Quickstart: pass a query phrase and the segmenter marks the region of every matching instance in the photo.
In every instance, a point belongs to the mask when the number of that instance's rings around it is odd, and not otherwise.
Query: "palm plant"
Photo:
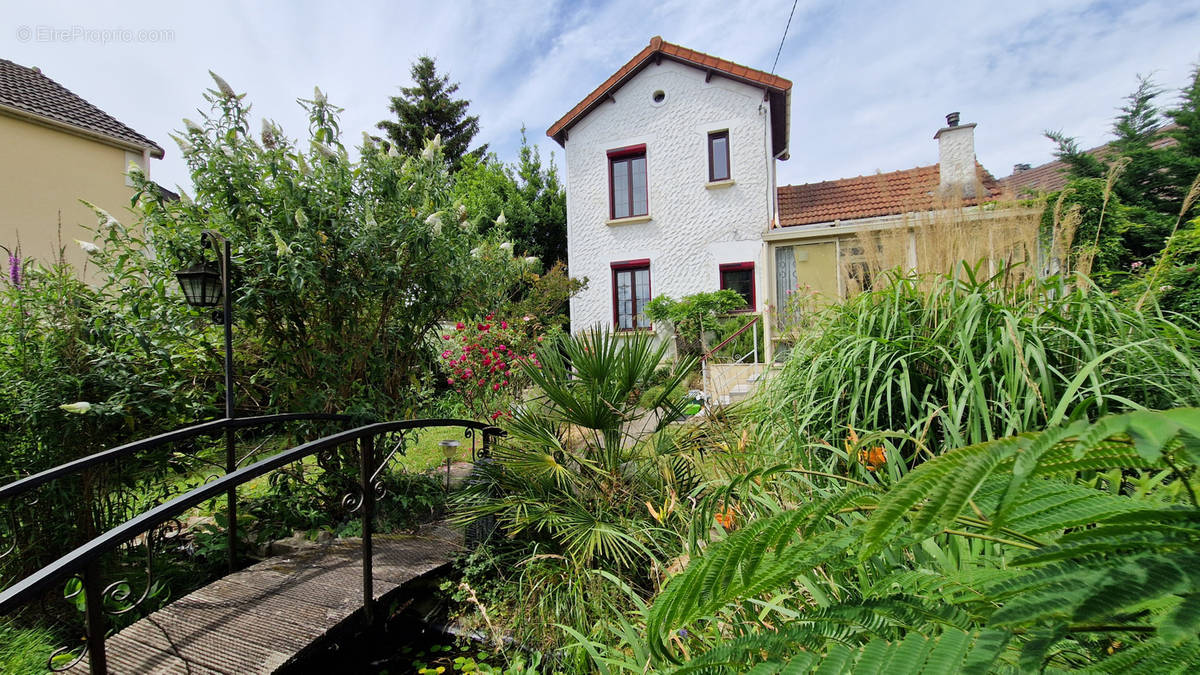
[[[493,516],[502,532],[526,544],[526,557],[521,563],[526,601],[571,587],[577,591],[594,587],[588,568],[615,570],[648,595],[652,585],[652,569],[667,557],[677,555],[683,538],[671,533],[671,527],[684,528],[688,522],[682,498],[695,484],[690,458],[664,429],[678,416],[685,401],[673,399],[671,392],[687,377],[695,362],[686,358],[666,366],[667,349],[645,334],[592,333],[563,337],[536,350],[537,358],[520,364],[538,395],[515,409],[504,425],[507,435],[494,451],[494,462],[481,464],[479,479],[456,497],[456,517],[464,522]],[[539,612],[588,631],[599,607],[573,598]],[[645,394],[663,378],[665,382],[647,402]],[[570,612],[555,610],[570,605]]]

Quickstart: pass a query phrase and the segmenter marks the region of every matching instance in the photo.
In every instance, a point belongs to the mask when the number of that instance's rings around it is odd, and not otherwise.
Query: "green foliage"
[[[717,291],[697,293],[674,300],[664,295],[657,296],[646,305],[647,316],[653,320],[666,320],[672,322],[678,329],[681,325],[697,328],[701,330],[712,330],[715,326],[714,319],[720,315],[745,307],[745,300],[737,292],[727,289],[722,289]]]
[[[1142,411],[1074,423],[957,449],[926,462],[895,482],[843,488],[838,499],[814,501],[755,522],[712,545],[682,573],[671,580],[645,616],[648,645],[655,661],[664,666],[691,652],[683,671],[744,672],[762,657],[803,668],[815,658],[834,672],[867,671],[890,662],[886,672],[1027,670],[1089,666],[1150,672],[1168,662],[1179,668],[1200,665],[1196,608],[1200,592],[1200,517],[1193,478],[1200,445],[1200,409],[1179,409],[1163,412]],[[1173,473],[1151,497],[1111,495],[1089,477],[1109,469],[1132,472],[1166,468]],[[827,591],[799,604],[781,602],[791,588],[813,589],[814,578],[828,580]]]
[[[147,245],[158,253],[153,260],[131,249],[119,252],[128,265],[144,265],[146,283],[199,258],[198,242],[201,229],[215,228],[233,243],[235,272],[239,398],[243,405],[275,410],[358,411],[391,416],[413,413],[423,388],[432,384],[433,341],[439,324],[449,316],[480,312],[488,301],[477,289],[504,289],[520,277],[524,264],[509,254],[473,257],[472,250],[498,244],[478,234],[463,212],[450,202],[450,180],[436,143],[429,143],[419,158],[384,151],[371,141],[363,144],[360,163],[350,163],[339,137],[338,111],[318,90],[313,99],[300,102],[310,116],[310,140],[299,147],[266,122],[261,145],[249,135],[247,106],[241,97],[212,90],[207,95],[214,111],[199,124],[189,123],[186,138],[180,141],[197,189],[195,201],[163,202],[147,181],[140,182]]]
[[[722,327],[721,316],[745,307],[745,299],[734,290],[722,289],[716,291],[696,293],[675,300],[663,295],[657,296],[647,303],[645,308],[646,316],[653,321],[668,321],[674,329],[680,351],[685,354],[698,355],[703,351],[703,332],[716,331]]]
[[[41,672],[45,671],[48,660],[57,647],[57,640],[51,631],[38,628],[30,629],[17,627],[9,619],[0,621],[0,672],[19,674]]]
[[[121,287],[128,274],[119,268],[110,274],[104,286],[96,290],[77,279],[75,270],[60,260],[48,268],[22,259],[14,251],[8,283],[0,287],[0,428],[7,442],[0,456],[0,475],[7,482],[136,438],[149,436],[205,415],[212,406],[219,371],[203,341],[190,332],[184,306],[162,304],[170,279],[122,293]],[[20,552],[0,559],[3,584],[43,565],[82,542],[80,524],[86,517],[102,528],[124,520],[128,512],[150,496],[143,482],[162,478],[172,470],[162,452],[94,475],[93,488],[105,497],[90,505],[81,504],[79,480],[64,480],[44,488],[34,498],[0,505],[0,550],[14,544]],[[121,242],[135,235],[109,216],[101,226],[105,242]],[[93,255],[95,262],[108,263],[103,250]]]
[[[457,83],[450,84],[449,75],[438,75],[434,58],[422,55],[413,64],[411,70],[413,86],[400,88],[401,95],[390,98],[389,110],[396,115],[397,120],[383,120],[376,126],[385,131],[391,144],[403,155],[417,156],[433,138],[440,137],[444,147],[445,158],[456,168],[468,152],[469,145],[479,129],[479,117],[465,114],[470,101],[452,98],[459,88]],[[483,156],[488,148],[484,145],[470,152],[474,155]]]
[[[675,364],[664,378],[654,375],[665,359],[665,346],[656,346],[651,336],[598,333],[566,337],[540,346],[536,353],[539,369],[531,359],[520,366],[541,396],[516,409],[503,426],[507,435],[494,451],[494,462],[478,466],[482,476],[454,499],[455,518],[461,522],[494,516],[501,532],[514,539],[516,561],[498,574],[515,576],[521,590],[512,601],[519,604],[512,614],[537,618],[531,640],[546,640],[547,621],[559,622],[590,633],[598,617],[609,615],[609,602],[621,607],[621,595],[614,595],[609,581],[592,573],[588,569],[619,571],[621,578],[645,595],[653,586],[650,568],[680,553],[681,541],[666,534],[668,526],[682,527],[687,522],[681,498],[694,487],[695,477],[689,457],[661,430],[677,416],[681,401],[670,399],[670,393],[688,372],[689,362]],[[656,383],[663,386],[655,400],[642,401],[642,394]]]
[[[1200,276],[1197,271],[1200,260],[1200,219],[1195,219],[1185,229],[1178,232],[1170,239],[1165,253],[1157,264],[1158,272],[1151,271],[1146,277],[1147,281],[1157,285],[1152,290],[1160,308],[1192,317],[1200,316]]]
[[[961,277],[895,277],[886,288],[861,294],[829,310],[795,347],[783,372],[771,380],[759,402],[755,419],[782,431],[801,445],[820,439],[836,442],[849,428],[894,432],[904,438],[906,459],[1042,428],[1077,418],[1140,408],[1164,408],[1200,404],[1200,368],[1197,363],[1198,337],[1190,321],[1175,322],[1154,312],[1136,311],[1086,282],[1071,285],[1059,277],[1009,286],[1004,271],[989,279],[977,278],[966,269]]]
[[[1055,213],[1067,213],[1077,206],[1080,220],[1074,234],[1074,242],[1068,263],[1068,269],[1078,269],[1081,248],[1091,254],[1092,259],[1089,276],[1104,288],[1111,289],[1125,280],[1133,262],[1147,260],[1161,248],[1164,232],[1147,231],[1147,225],[1130,222],[1126,209],[1117,197],[1107,193],[1104,178],[1077,178],[1069,182],[1062,192],[1048,195],[1048,203],[1055,205],[1042,213],[1041,230],[1048,233],[1053,230]]]
[[[1149,77],[1139,77],[1138,88],[1129,95],[1113,125],[1115,140],[1101,150],[1082,151],[1075,140],[1059,132],[1046,133],[1058,146],[1057,156],[1068,165],[1073,180],[1066,186],[1071,202],[1083,206],[1081,227],[1076,237],[1075,253],[1096,258],[1097,264],[1090,269],[1100,284],[1127,297],[1136,296],[1139,308],[1149,298],[1157,298],[1165,309],[1191,312],[1191,303],[1178,293],[1167,298],[1176,285],[1162,283],[1163,264],[1144,284],[1138,278],[1123,286],[1124,272],[1164,256],[1168,242],[1182,223],[1196,216],[1200,200],[1200,66],[1196,66],[1177,106],[1163,111],[1155,104],[1162,91]],[[1101,228],[1096,204],[1104,205],[1104,222]],[[1174,126],[1161,127],[1164,115]],[[1049,207],[1043,221],[1051,219]],[[1174,144],[1163,143],[1173,138]]]
[[[566,194],[552,156],[548,166],[543,165],[537,146],[529,146],[523,129],[519,159],[515,165],[504,165],[492,155],[465,158],[454,177],[454,195],[468,210],[482,232],[493,226],[504,229],[511,237],[516,253],[539,257],[548,267],[557,262],[565,263],[567,256],[566,225]]]

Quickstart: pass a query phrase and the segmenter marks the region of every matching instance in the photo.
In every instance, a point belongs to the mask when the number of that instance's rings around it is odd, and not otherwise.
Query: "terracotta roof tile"
[[[1069,168],[1065,162],[1058,160],[1050,162],[1015,173],[999,180],[1002,186],[1016,194],[1046,192],[1044,193],[1056,192],[1062,189],[1069,180]],[[1177,144],[1177,140],[1164,133],[1176,129],[1179,125],[1171,124],[1158,129],[1155,138],[1149,143],[1152,148],[1159,149]],[[1089,149],[1085,152],[1107,163],[1110,155],[1114,151],[1110,143]]]
[[[548,129],[546,134],[562,143],[560,135],[605,98],[608,93],[622,85],[628,77],[633,75],[648,63],[651,56],[660,53],[665,56],[701,69],[717,71],[728,77],[783,92],[789,92],[792,84],[789,80],[770,73],[749,68],[723,59],[663,41],[661,37],[655,36],[648,45]]]
[[[140,134],[33,68],[28,68],[4,59],[0,59],[0,105],[34,116],[112,138],[137,147],[149,148],[153,157],[159,158],[163,157],[163,149],[151,140]]]
[[[930,210],[934,208],[940,180],[939,166],[934,165],[866,176],[798,185],[782,186],[778,188],[780,225],[784,227],[812,224]],[[987,192],[987,200],[1001,195],[1001,187],[996,179],[977,163],[976,170],[979,181]],[[977,203],[976,199],[965,200],[966,205]]]

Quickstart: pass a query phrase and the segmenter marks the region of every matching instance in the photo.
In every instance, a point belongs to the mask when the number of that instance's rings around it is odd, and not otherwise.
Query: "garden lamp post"
[[[452,461],[456,456],[461,443],[456,440],[443,440],[438,443],[446,460],[447,473],[446,476],[446,486],[447,492],[450,488],[451,478],[451,467]]]
[[[231,254],[230,243],[225,237],[212,230],[203,230],[200,238],[202,253],[200,262],[175,274],[188,304],[195,307],[210,308],[222,303],[222,309],[214,312],[214,320],[223,324],[225,357],[224,364],[224,384],[226,460],[226,474],[236,471],[237,462],[233,427],[227,423],[235,417],[232,339],[232,303],[230,291]],[[231,488],[227,494],[228,526],[228,560],[231,572],[236,566],[236,488]],[[203,252],[210,244],[218,258],[215,265],[204,260]]]

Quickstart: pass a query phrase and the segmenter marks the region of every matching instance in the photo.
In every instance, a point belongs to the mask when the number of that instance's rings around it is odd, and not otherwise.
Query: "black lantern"
[[[206,262],[202,262],[180,271],[176,275],[188,304],[197,307],[215,307],[222,297],[222,281],[220,272],[216,265]]]
[[[200,243],[202,254],[210,245],[216,254],[217,262],[201,262],[175,273],[187,302],[190,306],[206,308],[220,306],[214,313],[214,321],[223,325],[225,358],[224,363],[224,394],[225,412],[226,474],[236,471],[238,467],[233,426],[229,424],[235,416],[232,332],[232,299],[230,289],[231,253],[229,240],[211,229],[201,232]],[[227,492],[227,547],[230,572],[237,568],[237,496],[235,487]]]

